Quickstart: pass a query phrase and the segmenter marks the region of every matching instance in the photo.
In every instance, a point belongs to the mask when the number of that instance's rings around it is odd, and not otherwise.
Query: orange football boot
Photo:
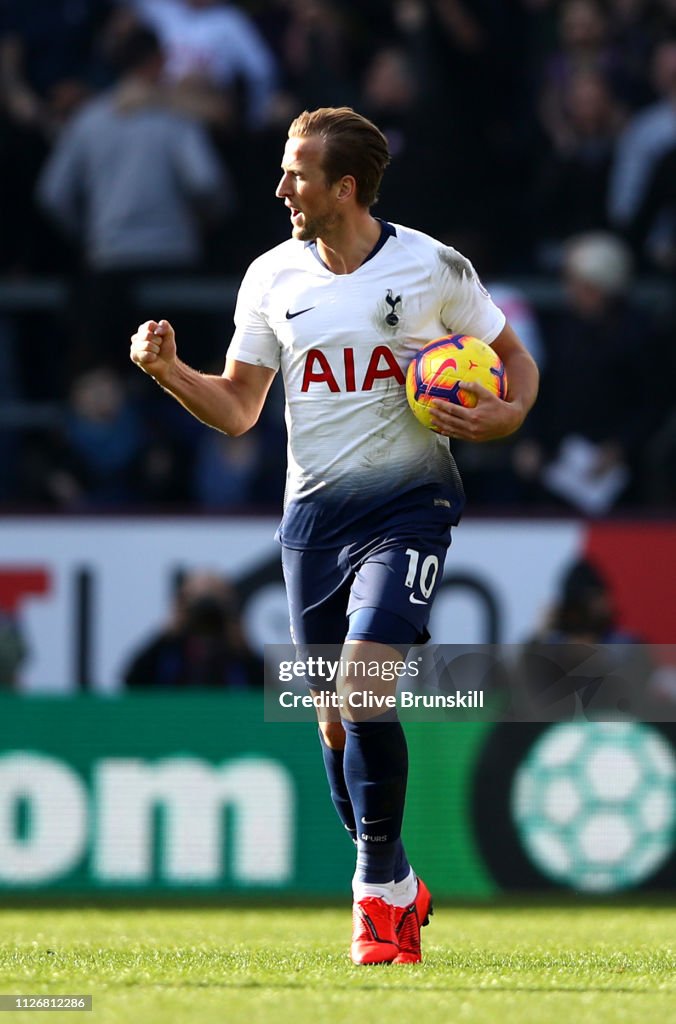
[[[390,963],[399,955],[399,947],[395,932],[395,908],[379,897],[368,896],[353,904],[353,932],[351,948],[351,958],[354,963],[360,965]]]
[[[399,952],[393,963],[417,963],[422,960],[420,931],[422,927],[427,925],[433,912],[432,897],[424,882],[418,877],[418,887],[415,900],[405,907],[395,907],[395,929],[396,939],[399,945]]]

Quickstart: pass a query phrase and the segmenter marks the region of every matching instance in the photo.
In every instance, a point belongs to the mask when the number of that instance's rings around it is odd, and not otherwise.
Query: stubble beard
[[[325,239],[335,228],[339,220],[338,216],[334,213],[321,216],[316,216],[310,219],[303,215],[304,221],[302,225],[297,226],[293,226],[292,234],[295,239],[305,242],[310,242],[315,241],[319,238]]]

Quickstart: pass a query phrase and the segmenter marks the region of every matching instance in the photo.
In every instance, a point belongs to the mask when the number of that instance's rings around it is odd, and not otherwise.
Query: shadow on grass
[[[547,986],[509,984],[499,985],[445,985],[422,983],[418,985],[410,984],[392,984],[371,982],[359,983],[352,979],[341,982],[331,978],[331,990],[354,992],[356,986],[361,991],[375,991],[393,994],[398,992],[463,993],[494,993],[563,994],[577,993],[582,994],[597,993],[627,995],[649,996],[673,994],[665,990],[662,994],[653,987],[640,988],[582,984]],[[314,990],[323,991],[326,981],[318,981],[316,985],[287,982],[263,982],[253,978],[218,982],[187,982],[179,986],[160,982],[152,982],[153,989],[236,989],[284,990],[301,992]],[[383,973],[387,973],[384,967],[380,967]]]

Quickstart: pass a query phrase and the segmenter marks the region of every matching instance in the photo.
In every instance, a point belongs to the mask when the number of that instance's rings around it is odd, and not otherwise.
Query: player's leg
[[[357,831],[354,812],[344,774],[344,752],[346,740],[345,730],[338,709],[322,707],[317,709],[318,719],[318,728],[321,750],[332,801],[342,823],[353,842],[357,843]],[[319,696],[319,691],[311,690],[313,696]]]
[[[308,552],[282,548],[282,563],[289,606],[292,637],[302,658],[306,647],[334,646],[333,655],[340,649],[348,626],[346,611],[351,570],[348,564],[341,561],[340,551]],[[354,814],[344,775],[345,732],[339,711],[329,706],[317,708],[319,740],[332,801],[342,824],[354,843],[356,843],[356,827]],[[321,691],[310,690],[315,696]]]
[[[342,652],[339,688],[346,739],[344,761],[344,773],[357,824],[358,859],[355,883],[360,894],[377,895],[389,899],[392,885],[403,880],[410,873],[401,838],[401,828],[408,770],[408,754],[405,736],[394,708],[387,709],[380,701],[395,699],[397,678],[392,667],[402,661],[400,650],[381,642],[348,638]],[[386,621],[396,624],[389,636],[405,634],[407,624],[381,611],[378,616],[381,634]],[[377,823],[376,829],[368,826]]]
[[[395,876],[403,859],[405,863],[404,875],[409,869],[401,841],[401,832],[408,767],[408,756],[405,736],[393,708],[383,713],[381,701],[395,697],[396,678],[391,668],[402,660],[400,652],[387,644],[359,639],[347,640],[343,649],[338,689],[341,700],[346,736],[344,772],[357,824],[357,860],[353,883],[354,905],[354,928],[351,952],[354,963],[392,962],[399,955],[393,894]],[[386,617],[384,612],[380,617],[381,626]],[[399,622],[397,632],[407,624]]]
[[[344,771],[358,826],[358,860],[354,886],[356,902],[365,897],[379,898],[395,907],[393,915],[396,940],[400,948],[396,962],[420,961],[420,927],[427,922],[432,907],[429,892],[413,873],[404,854],[400,836],[404,810],[408,764],[405,735],[395,712],[377,719],[345,715],[346,740]],[[401,650],[427,636],[426,626],[450,537],[444,530],[438,536],[415,542],[417,546],[381,549],[364,558],[355,575],[348,609],[350,624],[343,656],[347,668],[343,675],[350,675],[350,662],[379,663],[377,691],[390,696],[396,692],[397,675],[391,668],[401,657]],[[347,682],[347,701],[355,689],[354,679]],[[363,689],[373,689],[373,678],[365,678]],[[373,823],[374,829],[363,827]]]
[[[341,718],[340,712],[337,708],[322,706],[317,709],[319,737],[323,760],[333,804],[345,829],[356,847],[359,823],[359,817],[355,812],[345,773],[346,724]],[[395,841],[393,877],[396,898],[405,901],[411,889],[413,876],[400,835]],[[405,739],[401,726],[397,723],[400,732],[402,755],[407,756]],[[311,693],[316,697],[320,696],[320,692],[311,688]]]
[[[298,552],[284,549],[283,564],[291,617],[292,633],[300,653],[310,644],[338,643],[344,635],[348,623],[346,611],[348,595],[351,605],[365,599],[362,584],[366,583],[367,604],[369,591],[368,581],[378,575],[381,560],[387,567],[392,556],[387,554],[380,560],[374,559],[369,570],[359,569],[350,593],[350,581],[355,569],[339,552]],[[416,900],[417,881],[409,866],[399,837],[396,841],[394,876],[398,881],[391,886],[393,903],[387,903],[379,897],[366,896],[365,900],[376,900],[364,917],[355,922],[355,936],[365,928],[370,938],[378,910],[385,906],[388,919],[384,928],[382,922],[375,922],[376,940],[356,962],[376,962],[400,960],[407,955],[392,932],[398,926],[401,913]],[[319,713],[322,750],[334,804],[347,830],[356,832],[352,800],[344,775],[344,747],[347,740],[343,726],[325,708]],[[368,608],[350,618],[354,630],[365,628],[366,632],[353,637],[377,643],[383,637],[382,622],[372,635],[370,621],[362,622],[365,613],[367,621],[374,611]],[[358,762],[366,747],[367,757],[377,748],[374,738],[377,730],[357,731],[359,737],[352,747]],[[401,631],[408,628],[405,622],[396,621],[396,640],[411,642],[425,629],[418,626],[407,636]],[[405,739],[397,722],[394,730],[386,731],[401,755],[406,756]],[[405,765],[398,778],[403,780],[405,793]],[[366,769],[357,765],[356,778]],[[377,930],[390,930],[383,938]],[[388,763],[393,758],[391,753],[384,757]],[[371,589],[376,594],[379,585],[374,585]],[[415,608],[416,616],[421,616],[420,608]],[[403,794],[399,795],[403,812]]]

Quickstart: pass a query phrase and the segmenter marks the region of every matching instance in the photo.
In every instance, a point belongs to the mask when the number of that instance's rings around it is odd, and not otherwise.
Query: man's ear
[[[340,181],[337,198],[342,200],[347,199],[356,194],[356,181],[354,177],[349,175],[343,177]]]

